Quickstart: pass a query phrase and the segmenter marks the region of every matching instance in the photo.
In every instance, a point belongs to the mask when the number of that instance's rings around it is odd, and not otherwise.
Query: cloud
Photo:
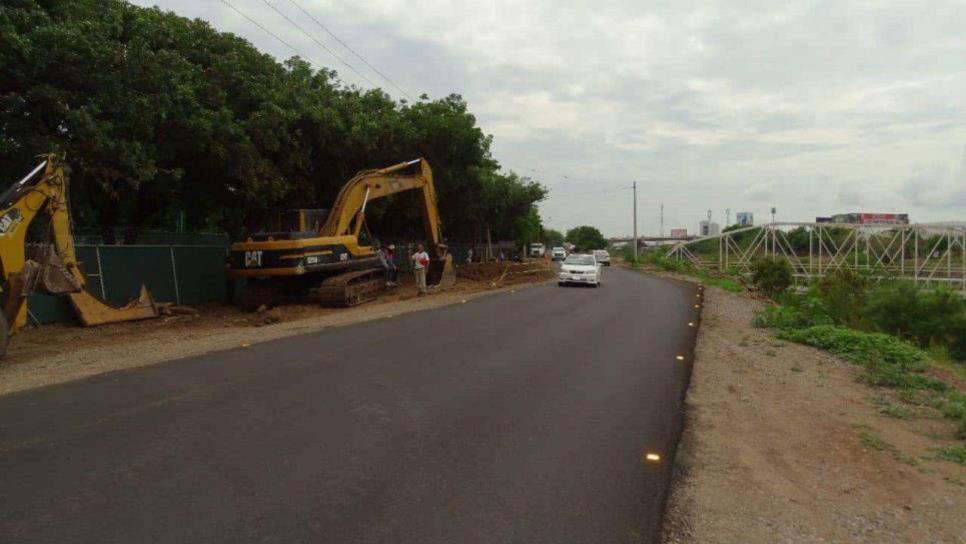
[[[687,0],[644,3],[626,0],[580,4],[547,0],[474,2],[380,0],[353,2],[299,0],[301,4],[412,95],[462,93],[485,131],[494,135],[494,155],[502,164],[542,181],[553,190],[541,209],[561,231],[578,223],[597,224],[608,236],[630,232],[627,195],[597,189],[638,181],[641,188],[641,230],[657,231],[659,203],[683,224],[697,223],[711,207],[719,217],[725,208],[750,210],[764,216],[773,203],[787,220],[805,220],[859,204],[868,211],[901,209],[921,221],[960,218],[966,211],[966,163],[961,162],[966,141],[966,67],[965,12],[959,0],[934,0],[927,7],[912,2],[844,0],[835,2]],[[244,36],[260,48],[283,59],[293,53],[220,3],[193,0],[134,0],[211,21],[216,28]],[[257,0],[232,0],[233,4],[286,38],[308,55],[337,69],[346,82],[366,84]],[[338,54],[364,68],[319,29],[306,24]],[[274,2],[284,12],[298,15],[288,1]]]

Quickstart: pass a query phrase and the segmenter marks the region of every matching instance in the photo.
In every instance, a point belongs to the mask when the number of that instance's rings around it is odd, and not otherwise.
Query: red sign
[[[688,234],[686,228],[671,228],[670,231],[670,236],[673,238],[687,238]]]

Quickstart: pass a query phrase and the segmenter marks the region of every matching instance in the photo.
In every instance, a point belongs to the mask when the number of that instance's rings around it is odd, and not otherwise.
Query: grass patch
[[[918,465],[918,461],[911,457],[900,452],[895,446],[884,441],[868,431],[864,431],[860,433],[860,439],[863,445],[867,448],[890,453],[893,459],[899,462],[912,466]]]
[[[825,349],[849,361],[860,364],[871,364],[882,363],[906,371],[921,371],[926,368],[924,355],[921,350],[895,337],[880,333],[869,333],[828,325],[818,325],[801,329],[791,329],[779,330],[777,334],[779,338]]]
[[[890,403],[887,399],[880,397],[872,397],[871,402],[877,409],[878,413],[897,419],[907,419],[913,415],[913,412],[907,408]]]
[[[949,447],[938,449],[937,452],[938,457],[944,460],[952,462],[961,465],[966,466],[966,447],[962,446],[949,446]]]

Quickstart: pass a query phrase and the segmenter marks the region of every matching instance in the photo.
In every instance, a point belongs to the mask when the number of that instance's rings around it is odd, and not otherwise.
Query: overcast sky
[[[464,96],[484,131],[494,136],[493,155],[505,167],[543,182],[552,192],[540,208],[548,226],[562,230],[580,224],[595,224],[608,236],[630,234],[632,225],[630,182],[638,181],[639,231],[647,234],[658,232],[660,203],[665,203],[665,229],[681,226],[693,231],[710,208],[716,221],[725,223],[725,210],[754,212],[758,223],[767,219],[770,206],[777,206],[779,221],[811,221],[816,216],[849,211],[908,212],[916,222],[966,219],[966,0],[914,2],[860,1],[793,2],[758,1],[646,2],[640,0],[571,2],[549,0],[492,2],[294,0],[412,97],[424,93],[436,98],[455,92]],[[372,87],[267,5],[271,4],[397,99],[404,96],[305,16],[288,0],[226,0],[301,51],[309,60],[337,70],[344,82]],[[282,59],[296,54],[218,0],[134,0],[135,4],[160,7],[245,37],[257,47]]]

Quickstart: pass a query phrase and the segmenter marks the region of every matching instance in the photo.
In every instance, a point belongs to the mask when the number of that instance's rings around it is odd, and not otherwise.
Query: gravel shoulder
[[[418,297],[411,278],[404,276],[402,286],[383,295],[376,301],[351,308],[325,308],[315,304],[292,304],[258,313],[246,313],[230,305],[214,304],[198,306],[196,315],[176,315],[158,319],[85,328],[69,324],[58,324],[26,329],[13,338],[6,358],[0,361],[0,395],[76,380],[103,373],[139,367],[231,348],[246,347],[261,342],[379,319],[386,319],[408,313],[468,302],[482,296],[511,291],[546,282],[554,275],[548,270],[534,270],[518,265],[526,270],[518,273],[502,264],[489,263],[481,266],[462,267],[460,279],[455,286],[442,290],[433,290],[427,297]]]
[[[957,444],[952,424],[926,408],[903,405],[890,390],[869,387],[857,381],[859,369],[820,350],[775,339],[769,332],[751,327],[751,318],[762,302],[707,287],[692,379],[686,402],[686,424],[676,461],[675,478],[665,520],[665,543],[810,543],[814,542],[875,543],[923,542],[966,543],[966,467],[937,458],[936,448]],[[886,406],[899,407],[904,414],[901,419],[882,412]]]

